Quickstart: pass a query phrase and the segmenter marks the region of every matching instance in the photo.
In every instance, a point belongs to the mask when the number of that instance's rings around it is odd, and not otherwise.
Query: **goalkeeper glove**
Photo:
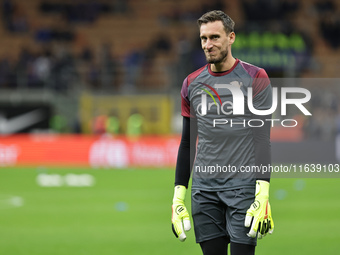
[[[184,204],[184,201],[186,192],[186,188],[185,186],[177,185],[175,187],[173,200],[172,211],[172,229],[175,236],[179,238],[180,241],[185,241],[186,237],[186,235],[184,231],[188,231],[191,229],[191,225],[189,215],[187,210]]]
[[[269,198],[269,182],[265,181],[257,180],[256,183],[255,200],[247,211],[245,219],[245,227],[251,226],[249,233],[247,235],[252,238],[256,237],[256,233],[258,233],[258,238],[260,239],[266,235],[267,233],[272,234],[274,229],[274,224],[271,213],[271,209],[268,198]]]

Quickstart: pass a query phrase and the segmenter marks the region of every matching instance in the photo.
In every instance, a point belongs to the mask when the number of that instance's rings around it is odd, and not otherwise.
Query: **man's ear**
[[[230,45],[234,43],[236,35],[235,36],[235,32],[230,32],[228,36],[229,36]]]

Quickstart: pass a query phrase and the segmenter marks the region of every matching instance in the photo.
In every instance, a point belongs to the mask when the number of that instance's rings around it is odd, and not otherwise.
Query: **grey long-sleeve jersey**
[[[187,76],[183,83],[181,92],[182,102],[182,116],[190,118],[197,126],[197,142],[194,143],[196,152],[192,172],[193,181],[192,189],[215,191],[254,186],[259,172],[263,172],[270,162],[270,120],[258,115],[260,110],[265,116],[269,116],[263,112],[272,107],[272,91],[270,81],[264,69],[236,59],[234,66],[228,71],[219,73],[213,72],[208,64]],[[261,150],[262,156],[257,161],[255,149]],[[256,140],[261,140],[262,146],[256,148]],[[264,137],[257,137],[259,133]]]

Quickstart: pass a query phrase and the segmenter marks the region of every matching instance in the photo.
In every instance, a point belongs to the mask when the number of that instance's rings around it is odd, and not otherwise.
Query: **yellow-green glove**
[[[186,240],[186,235],[184,231],[189,231],[191,228],[190,218],[187,210],[184,204],[185,196],[186,192],[186,188],[185,186],[177,185],[175,187],[173,200],[172,211],[172,229],[175,236],[179,238],[182,242]]]
[[[257,180],[256,183],[255,200],[247,211],[245,219],[245,227],[251,226],[249,233],[247,235],[250,237],[255,238],[258,232],[258,238],[260,239],[266,235],[267,233],[272,234],[274,229],[274,224],[271,213],[271,208],[269,202],[269,182],[265,181]]]

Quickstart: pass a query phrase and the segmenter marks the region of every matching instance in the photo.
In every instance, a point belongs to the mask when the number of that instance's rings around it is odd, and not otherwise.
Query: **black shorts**
[[[196,190],[192,190],[192,215],[194,223],[194,229],[197,243],[224,236],[227,236],[231,242],[244,244],[255,245],[257,244],[257,238],[251,238],[246,235],[250,231],[250,227],[246,228],[244,224],[246,212],[254,201],[255,195],[255,188],[248,187],[239,189],[224,191],[213,192]]]

